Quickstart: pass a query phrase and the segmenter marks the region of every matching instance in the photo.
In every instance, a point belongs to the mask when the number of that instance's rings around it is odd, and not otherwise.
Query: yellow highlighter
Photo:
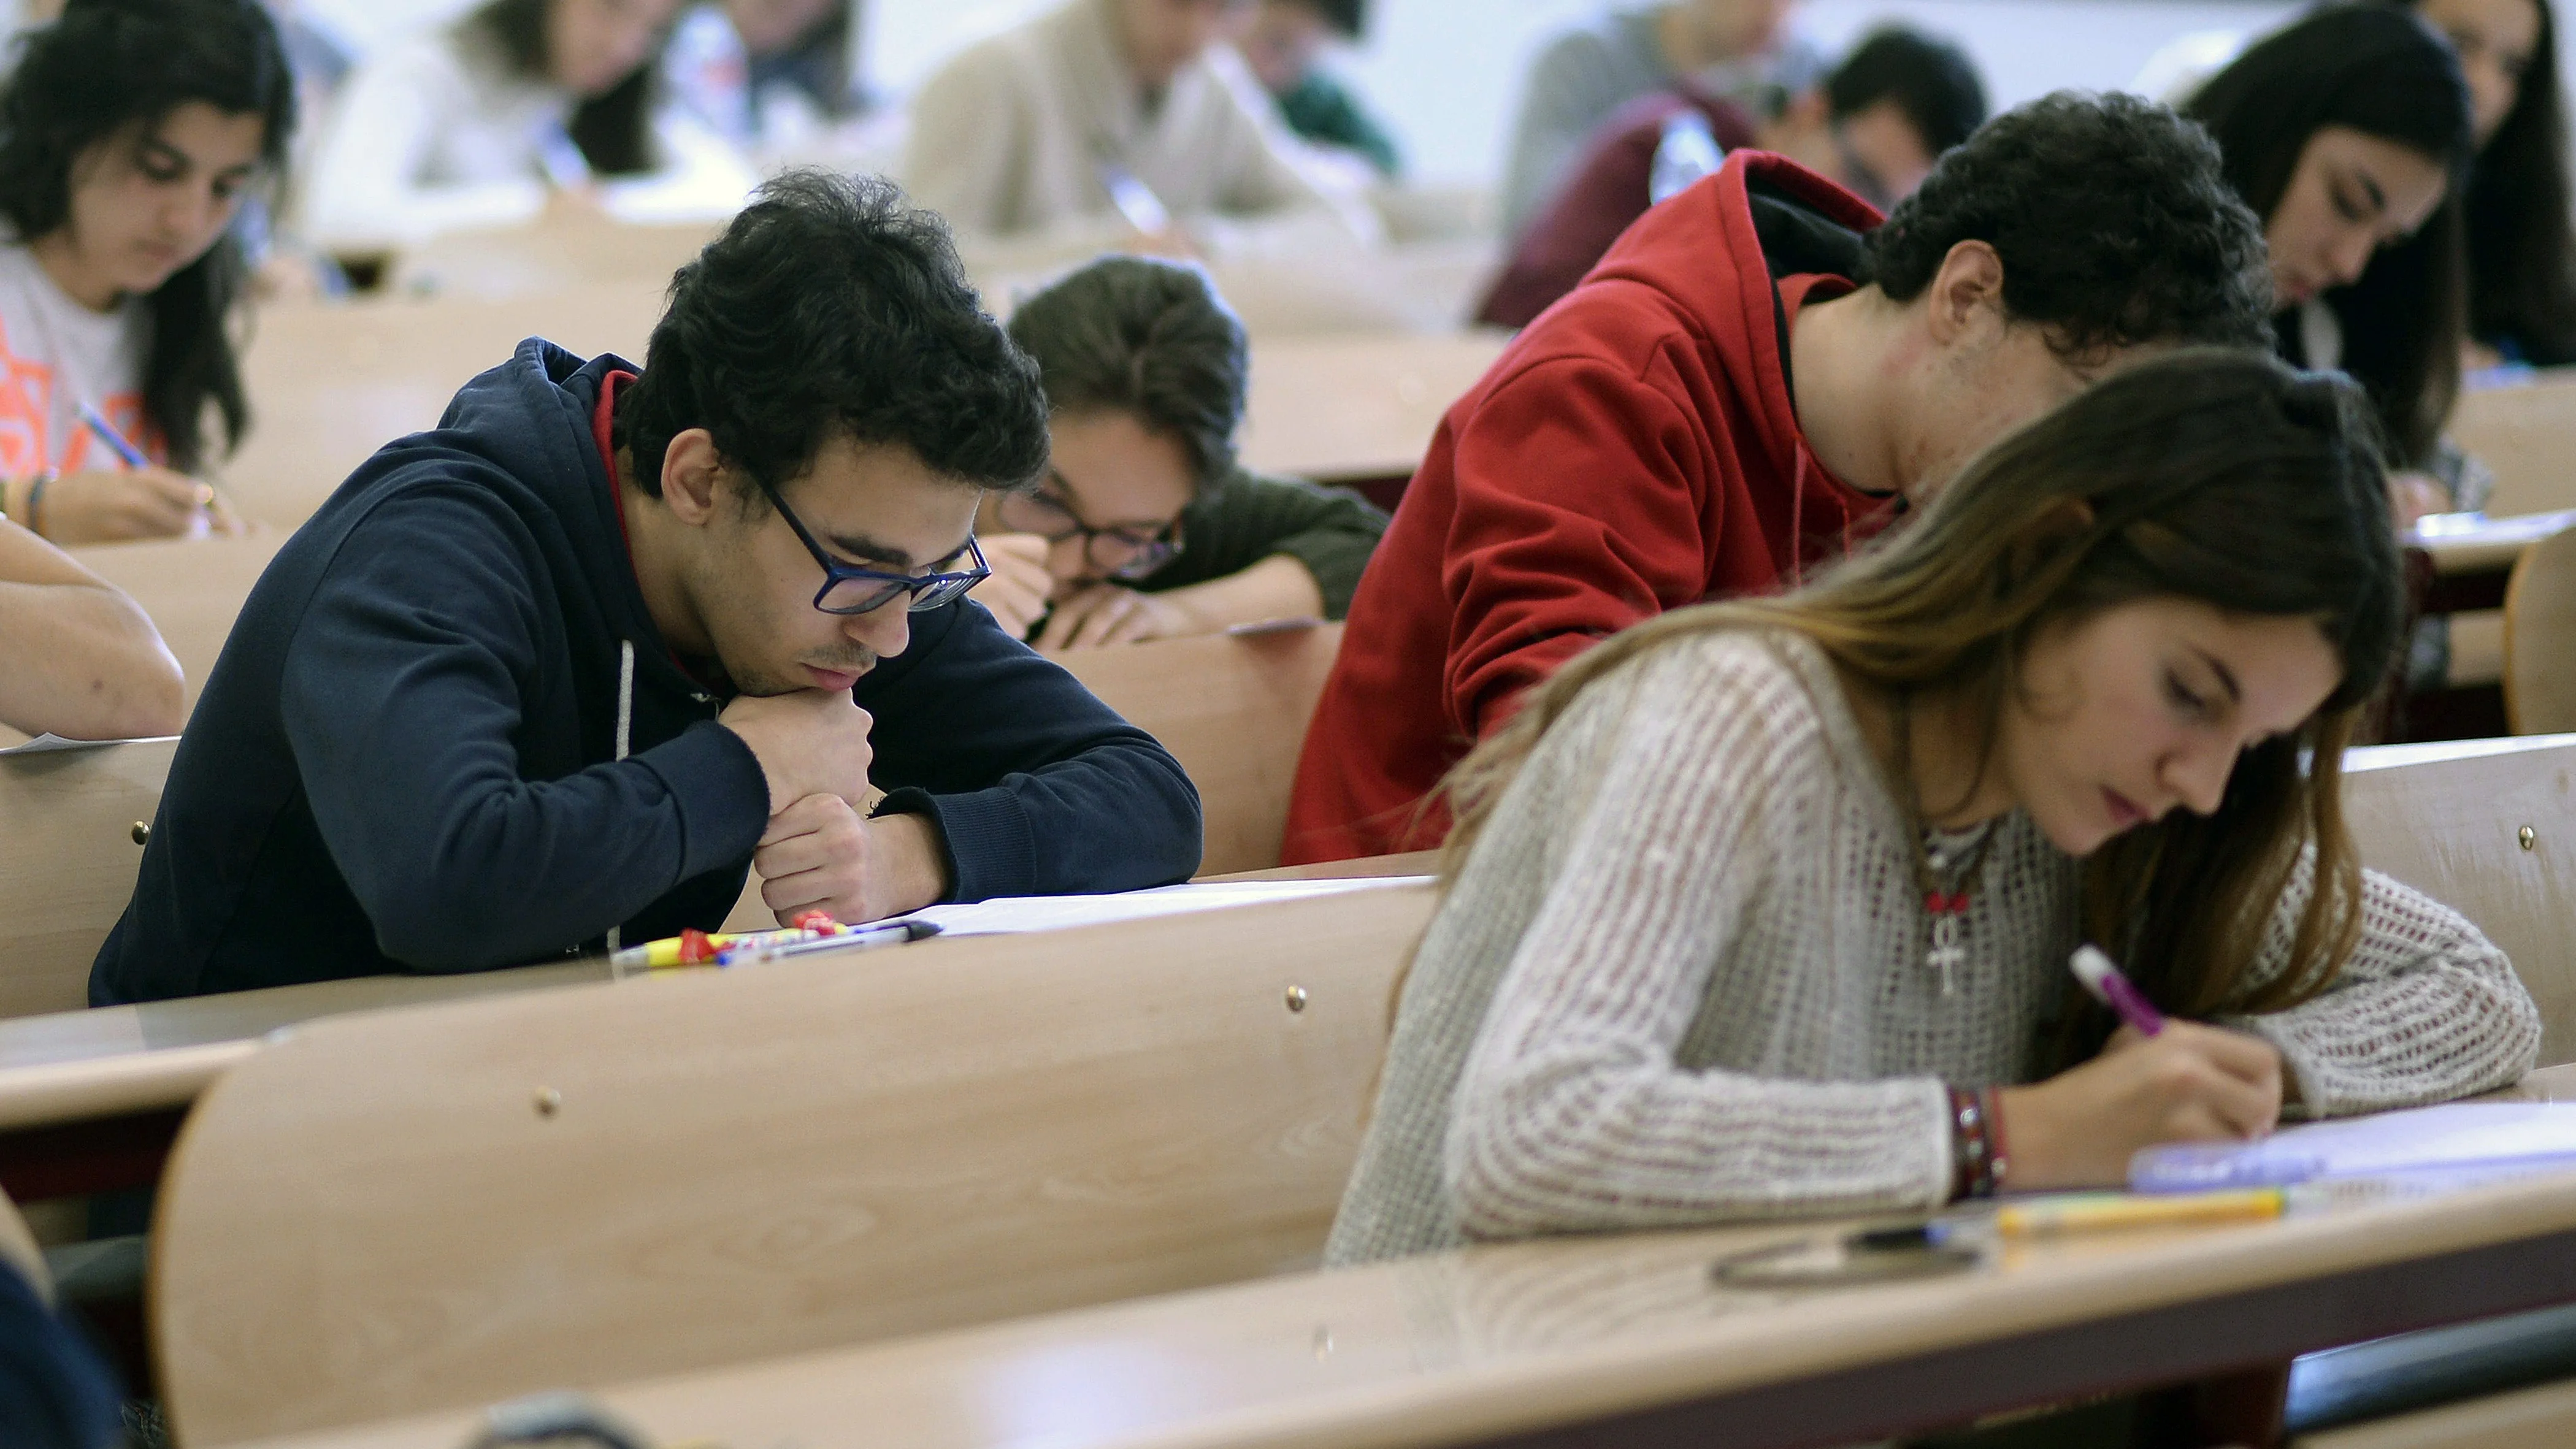
[[[2171,1195],[2081,1194],[2005,1204],[1994,1215],[1995,1232],[2007,1239],[2043,1237],[2069,1233],[2155,1227],[2204,1225],[2277,1219],[2285,1213],[2286,1195],[2278,1187]]]

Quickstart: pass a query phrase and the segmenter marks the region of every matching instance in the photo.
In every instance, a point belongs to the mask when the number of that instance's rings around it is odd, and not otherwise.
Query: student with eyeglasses
[[[979,307],[943,226],[885,183],[803,172],[776,180],[677,278],[641,369],[612,355],[585,361],[536,338],[464,388],[438,426],[381,449],[288,544],[254,590],[177,751],[132,902],[93,967],[92,1000],[124,1002],[373,973],[479,971],[719,925],[753,870],[781,922],[815,907],[855,923],[946,901],[1129,889],[1185,878],[1201,855],[1199,801],[1172,757],[964,600],[988,572],[972,528],[985,494],[1024,486],[1046,463],[1045,409],[1035,369]]]
[[[993,575],[973,592],[1008,630],[1046,651],[1179,637],[1283,618],[1341,619],[1389,519],[1355,493],[1246,471],[1236,460],[1234,442],[1244,409],[1249,354],[1243,327],[1195,266],[1120,255],[1097,260],[1022,303],[1008,325],[1013,340],[1038,363],[1051,410],[1049,465],[1036,489],[988,495],[978,522]]]

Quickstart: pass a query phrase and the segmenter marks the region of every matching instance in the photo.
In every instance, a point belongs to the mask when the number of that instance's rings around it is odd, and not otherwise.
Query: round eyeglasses
[[[1053,544],[1080,537],[1088,566],[1111,578],[1132,581],[1155,573],[1182,550],[1181,528],[1178,521],[1150,533],[1131,528],[1093,528],[1082,521],[1062,500],[1044,493],[1009,493],[997,500],[994,517],[1008,531],[1033,535]]]

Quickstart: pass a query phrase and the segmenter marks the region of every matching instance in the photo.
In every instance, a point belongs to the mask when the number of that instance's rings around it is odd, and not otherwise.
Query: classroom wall
[[[1542,39],[1571,18],[1591,12],[1600,0],[1375,0],[1374,32],[1346,67],[1405,141],[1418,178],[1432,184],[1485,185],[1494,181],[1523,70]],[[2146,56],[2177,35],[2201,30],[2256,28],[2279,22],[2301,7],[2290,0],[1809,0],[1799,22],[1823,44],[1840,45],[1878,19],[1899,18],[1954,35],[1975,55],[1998,106],[2008,106],[2062,86],[2116,88],[2131,80]],[[1057,0],[863,0],[868,71],[878,84],[900,94],[954,48]],[[460,11],[470,0],[299,0],[314,14],[364,45]],[[2563,25],[2561,43],[2576,74],[2576,25]]]

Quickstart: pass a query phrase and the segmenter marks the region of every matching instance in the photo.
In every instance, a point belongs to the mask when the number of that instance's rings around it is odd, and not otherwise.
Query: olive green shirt
[[[1179,517],[1183,550],[1161,569],[1133,585],[1142,592],[1159,592],[1223,579],[1277,554],[1302,562],[1317,582],[1328,620],[1343,619],[1368,560],[1389,522],[1389,516],[1350,490],[1324,487],[1301,479],[1255,474],[1239,467],[1193,502]]]

